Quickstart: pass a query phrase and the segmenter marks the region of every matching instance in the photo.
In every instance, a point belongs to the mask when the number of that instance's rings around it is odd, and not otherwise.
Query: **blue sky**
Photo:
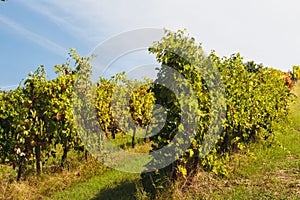
[[[150,27],[163,28],[174,30],[186,28],[189,34],[203,44],[204,50],[208,53],[212,50],[216,50],[217,54],[221,56],[239,52],[248,60],[253,60],[266,66],[277,68],[286,71],[293,65],[300,65],[300,28],[299,24],[300,14],[300,2],[296,0],[253,0],[249,1],[233,0],[212,0],[208,1],[194,0],[181,1],[177,0],[93,0],[66,0],[62,1],[56,0],[10,0],[5,3],[0,2],[0,64],[1,68],[0,79],[0,89],[12,88],[27,76],[28,72],[33,71],[41,64],[45,65],[49,78],[54,78],[53,65],[66,62],[69,48],[76,48],[80,55],[86,56],[100,43],[114,35],[134,29]]]

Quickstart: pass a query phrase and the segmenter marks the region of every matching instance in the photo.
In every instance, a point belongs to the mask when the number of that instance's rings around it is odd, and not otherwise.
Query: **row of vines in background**
[[[300,66],[293,66],[293,70],[292,68],[293,71],[291,73],[292,75],[292,79],[294,83],[300,78]]]
[[[107,138],[115,139],[117,132],[124,135],[131,131],[132,131],[132,148],[135,148],[135,138],[138,127],[147,127],[151,121],[151,112],[153,108],[155,98],[153,92],[150,91],[151,87],[150,80],[138,81],[127,80],[125,73],[114,75],[111,79],[100,78],[96,91],[96,107],[98,120],[102,130],[104,131]],[[147,131],[144,136],[140,135],[140,137],[147,138]]]

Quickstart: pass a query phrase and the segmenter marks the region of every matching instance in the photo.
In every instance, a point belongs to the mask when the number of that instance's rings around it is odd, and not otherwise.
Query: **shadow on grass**
[[[99,192],[92,200],[134,200],[137,198],[135,197],[136,191],[136,187],[135,182],[131,181],[122,181],[118,186],[111,188],[104,189]]]

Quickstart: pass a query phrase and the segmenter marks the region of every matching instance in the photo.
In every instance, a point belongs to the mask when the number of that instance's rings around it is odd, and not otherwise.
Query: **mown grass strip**
[[[67,200],[72,199],[76,200],[99,199],[134,199],[136,189],[135,182],[139,179],[139,174],[135,174],[122,172],[115,170],[110,170],[100,176],[96,176],[87,181],[83,183],[78,184],[73,187],[66,190],[62,192],[55,193],[50,199],[65,199]]]

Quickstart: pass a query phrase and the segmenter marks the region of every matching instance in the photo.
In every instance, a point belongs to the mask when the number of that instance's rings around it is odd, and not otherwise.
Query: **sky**
[[[285,71],[290,70],[293,65],[300,65],[300,27],[298,22],[300,18],[300,0],[250,0],[246,1],[236,0],[212,0],[208,1],[196,0],[122,0],[33,0],[10,0],[4,3],[0,1],[0,89],[7,89],[14,88],[25,78],[30,71],[34,71],[39,65],[43,64],[50,79],[55,77],[53,65],[65,63],[70,49],[75,47],[80,56],[88,56],[95,47],[112,37],[124,32],[142,28],[166,28],[174,31],[186,28],[189,35],[195,37],[202,45],[207,54],[214,49],[219,56],[228,56],[239,51],[246,61],[253,60],[258,63]]]

